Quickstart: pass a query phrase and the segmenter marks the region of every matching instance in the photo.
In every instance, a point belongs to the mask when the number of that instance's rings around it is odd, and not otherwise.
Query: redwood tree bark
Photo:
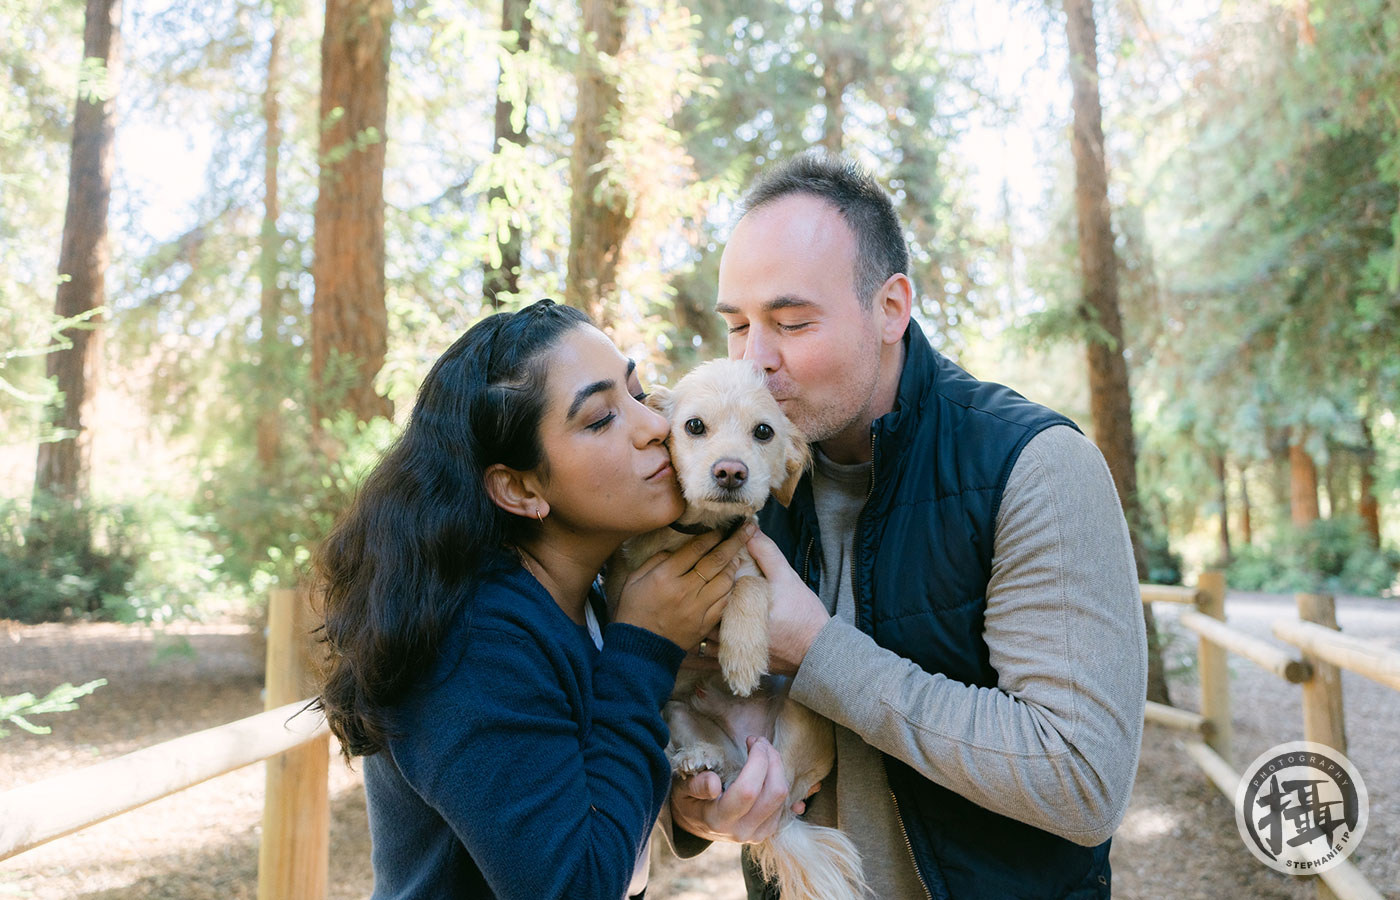
[[[69,187],[58,269],[61,280],[56,292],[55,313],[64,318],[81,315],[105,304],[105,270],[109,261],[107,234],[113,164],[115,121],[115,93],[120,73],[121,41],[120,36],[121,0],[87,0],[85,16],[84,59],[102,60],[106,70],[106,98],[79,95],[76,105],[70,162]],[[63,439],[38,445],[35,481],[35,494],[48,494],[76,505],[86,496],[91,434],[88,419],[100,365],[101,345],[98,316],[84,325],[63,331],[71,346],[48,354],[45,369],[63,396],[49,419],[56,428],[68,433]]]
[[[616,57],[623,43],[627,13],[626,0],[582,0],[584,41],[576,73],[577,101],[570,169],[572,189],[566,299],[569,304],[587,311],[600,327],[610,324],[616,305],[616,278],[623,245],[631,225],[625,187],[618,181],[619,173],[610,173],[607,143],[614,134],[620,111],[619,88],[602,63],[602,56]]]
[[[1377,549],[1380,544],[1380,512],[1376,485],[1375,470],[1377,463],[1377,454],[1371,429],[1368,421],[1363,420],[1361,424],[1364,446],[1361,459],[1360,494],[1358,505],[1358,513],[1363,523],[1364,530],[1372,547]]]
[[[1252,545],[1252,508],[1248,490],[1247,468],[1241,465],[1240,472],[1241,518],[1241,536],[1245,545]]]
[[[393,9],[391,0],[327,0],[321,52],[321,119],[319,192],[315,209],[314,301],[311,318],[312,346],[313,420],[316,426],[340,409],[348,409],[360,420],[393,413],[389,401],[375,392],[373,382],[385,359],[387,347],[383,185],[390,37]]]
[[[506,296],[518,294],[522,251],[522,234],[512,227],[505,241],[500,247],[501,259],[499,266],[494,266],[488,261],[484,268],[483,288],[485,300],[494,308],[500,308]],[[529,51],[532,35],[531,21],[528,16],[531,0],[502,0],[502,32],[516,32],[516,52],[523,53]],[[508,142],[523,147],[529,140],[523,118],[519,130],[513,126],[514,105],[500,95],[499,80],[495,110],[495,127],[492,153],[498,152],[502,144]],[[504,190],[494,186],[488,193],[488,204],[504,200]]]
[[[825,31],[822,53],[822,74],[821,79],[825,112],[824,132],[821,143],[831,154],[839,154],[843,151],[845,110],[844,103],[844,93],[853,80],[850,71],[850,61],[843,52],[841,43],[837,38],[837,29],[845,22],[835,3],[829,1],[822,4],[822,20]]]
[[[278,94],[281,79],[283,30],[280,21],[274,29],[270,42],[263,106],[265,125],[264,154],[264,215],[260,237],[259,273],[261,286],[256,443],[257,457],[263,474],[273,476],[280,453],[280,420],[278,412],[281,392],[275,386],[284,381],[280,371],[284,356],[279,339],[282,305],[279,255],[282,242],[278,224],[280,213],[278,175],[281,139]]]
[[[1228,487],[1227,461],[1224,453],[1219,453],[1214,456],[1214,464],[1217,483],[1217,497],[1220,510],[1219,529],[1219,554],[1222,565],[1227,565],[1232,557],[1232,547],[1229,523]]]
[[[1147,568],[1139,537],[1143,519],[1136,486],[1136,456],[1130,392],[1119,303],[1117,265],[1107,188],[1107,174],[1097,67],[1096,30],[1092,0],[1065,0],[1074,121],[1072,147],[1075,164],[1079,255],[1083,292],[1078,313],[1091,325],[1087,351],[1094,438],[1109,466],[1132,537],[1139,580],[1146,579]],[[1151,607],[1144,606],[1149,648],[1148,671],[1148,698],[1161,703],[1170,702]]]
[[[1318,495],[1318,475],[1316,465],[1313,459],[1303,446],[1305,435],[1300,432],[1289,446],[1291,514],[1292,523],[1299,527],[1305,527],[1320,518],[1320,511]]]

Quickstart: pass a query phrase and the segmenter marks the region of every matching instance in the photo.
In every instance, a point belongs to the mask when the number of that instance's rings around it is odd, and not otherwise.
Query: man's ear
[[[798,484],[811,462],[812,456],[810,446],[804,434],[795,426],[789,424],[785,463],[785,479],[771,491],[773,497],[785,507],[789,505],[795,493]]]
[[[911,281],[906,274],[898,273],[891,276],[879,290],[875,298],[880,316],[879,328],[883,344],[897,344],[902,340],[912,314],[913,290]]]
[[[649,390],[645,402],[646,406],[662,415],[670,421],[674,403],[674,394],[671,389],[663,386],[652,386]]]
[[[489,466],[484,474],[485,489],[496,506],[509,513],[533,519],[541,519],[549,513],[549,503],[541,496],[535,475],[530,472],[521,472],[498,463]]]

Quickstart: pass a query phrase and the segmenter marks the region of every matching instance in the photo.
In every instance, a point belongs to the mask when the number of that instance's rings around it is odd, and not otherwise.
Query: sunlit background
[[[1304,447],[1318,467],[1320,533],[1308,538],[1340,560],[1319,576],[1341,590],[1387,593],[1395,577],[1397,467],[1396,281],[1400,42],[1382,3],[1133,2],[1098,6],[1099,74],[1145,527],[1157,581],[1233,561],[1232,585],[1272,586],[1303,540],[1290,517],[1289,446]],[[899,201],[908,227],[922,325],[938,347],[980,377],[1004,382],[1091,427],[1084,345],[1098,336],[1080,315],[1066,29],[1060,7],[1028,2],[773,2],[642,0],[628,5],[627,41],[617,61],[623,113],[615,171],[633,214],[605,324],[657,381],[724,351],[712,304],[715,269],[739,193],[764,163],[830,139],[830,74],[840,83],[840,148],[879,175]],[[306,352],[311,304],[322,7],[295,3],[128,3],[124,10],[103,343],[91,422],[90,503],[104,523],[95,533],[141,561],[108,602],[120,615],[159,619],[250,602],[291,577],[357,476],[393,434],[393,423],[346,424],[347,452],[332,465],[307,447]],[[524,235],[518,300],[565,295],[579,11],[569,1],[535,0],[528,53],[500,33],[500,6],[462,2],[399,2],[393,23],[385,170],[388,357],[375,382],[402,420],[426,366],[484,311],[482,271],[509,225]],[[39,351],[49,342],[82,28],[80,7],[0,0],[5,65],[0,73],[0,317],[3,517],[14,542],[27,516],[47,395]],[[251,405],[259,374],[259,237],[264,209],[264,97],[273,29],[282,40],[277,281],[282,299],[284,469],[273,489],[255,472]],[[527,145],[506,165],[492,153],[497,94],[524,97]],[[1381,546],[1369,542],[1359,510],[1365,489],[1378,497]]]

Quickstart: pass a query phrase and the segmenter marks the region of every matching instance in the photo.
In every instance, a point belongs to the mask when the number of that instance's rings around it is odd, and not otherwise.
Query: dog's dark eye
[[[774,436],[774,431],[772,427],[765,423],[761,423],[754,429],[753,434],[756,439],[761,442],[769,442]]]
[[[705,424],[700,418],[691,418],[685,422],[685,429],[688,434],[695,436],[702,436],[705,432]]]

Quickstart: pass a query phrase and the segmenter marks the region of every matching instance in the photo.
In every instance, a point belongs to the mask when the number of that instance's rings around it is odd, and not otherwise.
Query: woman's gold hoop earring
[[[538,520],[541,525],[543,524],[543,520],[542,515],[538,506],[535,510],[535,514]]]

